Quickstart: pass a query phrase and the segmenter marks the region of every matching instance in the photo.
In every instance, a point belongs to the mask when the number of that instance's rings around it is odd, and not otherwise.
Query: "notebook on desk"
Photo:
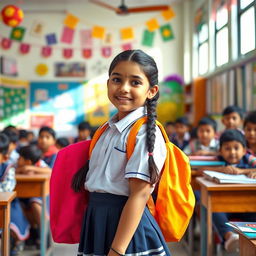
[[[204,170],[203,173],[206,178],[212,181],[223,184],[256,184],[256,179],[254,179],[250,178],[243,174],[237,175],[231,174],[227,174],[219,172],[214,171]]]
[[[256,239],[256,222],[227,222],[226,225],[228,225],[234,228],[234,230],[240,233],[241,233],[247,237],[247,238],[252,239]]]
[[[190,163],[191,167],[196,167],[211,166],[224,166],[225,164],[225,162],[219,161],[214,161],[198,160],[190,160]]]

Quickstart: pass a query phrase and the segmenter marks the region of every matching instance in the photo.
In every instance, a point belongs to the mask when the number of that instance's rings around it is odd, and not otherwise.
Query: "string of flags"
[[[58,42],[65,43],[71,47],[61,47],[63,57],[67,59],[72,58],[74,50],[81,50],[82,57],[88,59],[93,56],[93,39],[100,39],[106,45],[100,48],[102,56],[107,58],[112,55],[113,42],[112,35],[104,26],[95,25],[90,29],[81,29],[77,31],[77,26],[80,20],[72,14],[67,14],[64,20],[62,31],[61,30],[59,41],[55,33],[50,33],[44,34],[45,40],[45,45],[39,45],[23,42],[24,37],[27,29],[21,26],[17,26],[12,28],[9,38],[0,36],[1,42],[1,47],[5,50],[11,49],[13,41],[19,42],[19,52],[24,55],[29,53],[31,49],[31,46],[36,46],[41,48],[41,57],[47,58],[51,56],[55,48],[59,49]],[[174,35],[172,27],[170,23],[160,25],[157,18],[152,18],[145,23],[146,27],[142,34],[141,45],[149,47],[153,47],[156,33],[158,30],[164,42],[174,39]],[[119,30],[120,38],[124,42],[120,45],[123,50],[132,49],[132,42],[135,38],[134,27],[126,27]],[[167,10],[162,12],[161,14],[165,21],[171,20],[175,15],[175,14],[171,7]],[[75,35],[78,31],[79,40],[80,38],[80,48],[76,48],[72,47]],[[33,29],[33,34],[42,34],[42,25],[38,24]]]

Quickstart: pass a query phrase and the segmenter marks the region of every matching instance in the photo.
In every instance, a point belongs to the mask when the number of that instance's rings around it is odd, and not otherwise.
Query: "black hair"
[[[19,139],[19,138],[18,134],[11,129],[7,129],[3,130],[3,133],[8,136],[8,137],[10,141],[10,143],[17,143]]]
[[[27,130],[21,129],[23,130],[19,130],[19,139],[27,138],[25,139],[27,139],[28,134]]]
[[[226,129],[221,135],[219,140],[220,146],[221,148],[223,144],[223,143],[232,141],[236,141],[242,144],[243,147],[246,147],[246,140],[244,135],[239,130],[235,129]]]
[[[79,130],[91,130],[91,126],[89,122],[85,121],[84,121],[80,123],[79,122],[78,129]]]
[[[128,50],[122,52],[115,57],[111,63],[108,71],[109,77],[114,69],[120,62],[127,61],[133,62],[139,65],[141,69],[144,73],[148,80],[149,84],[151,88],[156,85],[158,85],[158,69],[156,64],[153,58],[141,50]],[[145,104],[147,109],[147,126],[146,130],[147,134],[147,141],[146,139],[148,153],[152,153],[154,150],[156,125],[155,121],[157,116],[156,113],[157,101],[159,97],[159,90],[154,97],[146,100]],[[75,191],[79,191],[82,187],[86,178],[87,173],[89,168],[89,160],[84,167],[80,169],[80,171],[76,173],[74,177],[73,176],[72,186]],[[159,177],[158,173],[158,169],[155,163],[153,155],[149,155],[148,160],[149,169],[150,177],[150,184],[154,184],[158,181]]]
[[[217,129],[217,122],[213,119],[210,117],[203,117],[198,123],[198,127],[202,125],[209,125],[213,128],[216,133]]]
[[[2,132],[0,132],[0,154],[6,155],[8,152],[10,141],[7,135]]]
[[[231,106],[227,106],[224,110],[223,109],[222,116],[228,115],[232,113],[238,113],[241,118],[242,119],[243,119],[244,113],[243,109],[238,106],[234,105],[229,105]]]
[[[56,138],[56,134],[54,130],[50,127],[46,126],[42,126],[44,127],[41,127],[39,131],[39,135],[43,132],[47,132],[48,133],[55,139]]]
[[[180,117],[175,120],[175,124],[182,124],[188,126],[190,125],[187,117],[185,116],[181,116],[183,117]]]
[[[256,124],[256,111],[253,111],[249,113],[248,114],[245,118],[244,123],[244,129],[247,123],[251,123]]]
[[[165,126],[172,125],[174,125],[174,122],[171,121],[167,121],[165,124]]]
[[[62,148],[68,146],[70,144],[68,138],[64,137],[61,137],[56,140],[56,144],[60,145]]]
[[[42,151],[35,145],[26,145],[28,146],[24,146],[19,149],[18,152],[20,156],[27,160],[29,160],[34,164],[38,162],[42,156]]]

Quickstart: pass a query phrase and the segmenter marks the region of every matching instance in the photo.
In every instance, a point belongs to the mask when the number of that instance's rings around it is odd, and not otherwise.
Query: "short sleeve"
[[[134,151],[129,160],[127,163],[125,170],[125,178],[136,178],[141,179],[145,181],[150,182],[150,176],[148,168],[148,152],[146,144],[146,125],[143,125],[138,133],[136,137],[136,144],[134,150]],[[160,172],[164,164],[166,157],[166,147],[164,139],[160,130],[157,126],[156,129],[155,137],[154,153],[153,151],[154,160],[159,171]]]
[[[0,192],[9,192],[13,191],[16,185],[15,174],[15,169],[14,167],[10,167],[8,171],[7,172],[6,176],[5,176],[3,181],[0,182]]]

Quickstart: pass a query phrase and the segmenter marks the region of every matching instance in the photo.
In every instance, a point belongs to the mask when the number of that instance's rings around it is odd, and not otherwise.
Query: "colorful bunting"
[[[45,36],[47,45],[50,45],[57,44],[57,42],[56,35],[53,33],[49,34],[48,34]]]
[[[16,27],[12,29],[11,32],[10,39],[18,41],[22,41],[23,38],[25,34],[26,29],[23,27]]]
[[[82,29],[84,30],[80,30],[80,38],[81,46],[84,47],[92,47],[92,32],[89,28],[88,30]]]
[[[103,27],[98,26],[94,26],[92,30],[92,37],[100,39],[104,39],[105,35],[105,28]]]
[[[77,24],[79,21],[79,19],[75,16],[71,14],[68,14],[65,19],[64,21],[64,25],[73,30],[74,30],[77,25]]]
[[[163,12],[161,13],[163,17],[165,20],[165,21],[169,21],[170,20],[174,17],[175,17],[175,14],[172,8],[170,6],[169,9],[165,11],[161,11]]]
[[[142,40],[142,45],[152,47],[153,45],[154,38],[155,36],[155,32],[151,32],[147,30],[144,30],[144,32]]]
[[[21,43],[19,49],[19,50],[21,54],[25,54],[29,53],[30,49],[30,44],[25,43]]]
[[[173,31],[171,25],[169,24],[167,24],[162,26],[161,25],[160,30],[163,41],[168,41],[174,39]]]
[[[73,49],[69,48],[64,48],[63,51],[63,57],[67,59],[71,58],[73,55]]]
[[[44,27],[44,23],[40,21],[35,21],[32,25],[31,29],[30,30],[30,34],[33,36],[37,37],[41,37],[43,34]]]
[[[148,31],[152,32],[158,29],[159,28],[159,24],[156,18],[154,18],[146,22],[147,28],[148,26]]]
[[[134,32],[132,27],[126,27],[128,28],[123,28],[120,30],[121,38],[122,40],[133,39],[134,37]]]
[[[106,58],[110,57],[112,54],[112,48],[110,47],[102,47],[101,52],[102,50],[102,56]]]
[[[124,51],[133,49],[132,48],[132,44],[131,43],[127,43],[122,45],[122,50]]]
[[[86,48],[82,50],[82,56],[87,59],[88,59],[92,57],[92,50],[90,49],[86,49]]]
[[[64,43],[71,44],[73,42],[74,34],[75,30],[72,29],[68,27],[63,27],[61,39],[60,41]]]
[[[12,40],[11,40],[8,38],[2,38],[1,44],[2,48],[6,50],[10,48],[12,44]]]
[[[46,47],[42,47],[41,53],[42,57],[46,57],[44,58],[49,57],[50,57],[52,53],[52,48],[48,46],[44,46]]]
[[[113,40],[113,36],[112,33],[108,33],[107,32],[106,37],[104,41],[106,44],[112,44]]]

